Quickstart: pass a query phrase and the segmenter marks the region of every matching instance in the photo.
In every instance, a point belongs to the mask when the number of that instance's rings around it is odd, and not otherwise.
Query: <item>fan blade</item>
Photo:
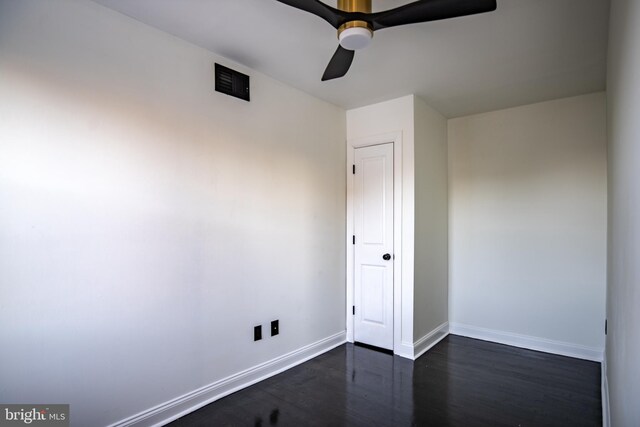
[[[322,77],[322,81],[334,79],[342,77],[346,74],[350,67],[354,58],[355,51],[345,49],[339,45],[336,51],[330,61]]]
[[[496,0],[420,0],[387,11],[370,14],[369,21],[375,30],[396,26],[423,22],[439,20],[463,16],[494,11],[497,7]]]
[[[337,29],[347,20],[346,13],[338,9],[332,7],[318,0],[275,0],[282,3],[316,15],[328,22],[335,28]]]

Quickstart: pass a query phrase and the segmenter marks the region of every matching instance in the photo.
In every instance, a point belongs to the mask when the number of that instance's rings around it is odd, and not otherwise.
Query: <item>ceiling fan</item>
[[[322,81],[343,77],[349,69],[353,60],[356,50],[362,49],[370,44],[374,31],[390,27],[457,17],[493,11],[497,8],[496,0],[420,0],[389,10],[375,13],[371,13],[371,0],[338,0],[337,8],[333,8],[319,0],[277,0],[277,1],[313,14],[318,16],[326,21],[338,30],[339,46],[330,61],[322,77]]]

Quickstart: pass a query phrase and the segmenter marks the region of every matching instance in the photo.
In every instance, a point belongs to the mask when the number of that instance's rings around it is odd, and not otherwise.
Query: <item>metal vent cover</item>
[[[246,101],[250,101],[250,85],[249,76],[236,71],[216,63],[215,66],[215,90],[222,93],[242,99]]]

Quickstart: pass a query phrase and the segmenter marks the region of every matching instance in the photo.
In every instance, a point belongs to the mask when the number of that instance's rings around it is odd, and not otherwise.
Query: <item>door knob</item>
[[[382,258],[384,259],[382,260],[389,260],[391,259],[391,255],[389,253],[385,253],[387,254],[384,254]]]

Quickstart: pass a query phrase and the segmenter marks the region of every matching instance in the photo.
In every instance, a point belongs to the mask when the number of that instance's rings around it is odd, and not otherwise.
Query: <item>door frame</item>
[[[394,132],[347,140],[347,177],[346,181],[347,189],[346,234],[345,238],[347,259],[346,266],[346,334],[347,341],[354,342],[354,317],[352,313],[352,307],[354,303],[354,272],[354,255],[355,247],[352,240],[354,233],[354,218],[353,197],[354,185],[353,166],[355,159],[355,149],[364,147],[389,143],[393,143],[394,169],[393,176],[394,180],[393,213],[393,266],[394,270],[393,277],[393,347],[394,353],[401,353],[402,311],[401,297],[402,279],[402,131]]]

